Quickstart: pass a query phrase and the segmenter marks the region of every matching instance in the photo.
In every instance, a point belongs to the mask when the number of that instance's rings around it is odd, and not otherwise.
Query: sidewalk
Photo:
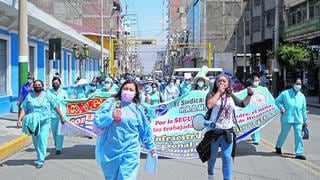
[[[11,155],[19,151],[26,146],[32,143],[31,137],[29,137],[23,134],[21,129],[16,127],[16,123],[18,114],[16,113],[9,113],[1,115],[0,116],[0,162],[7,158]],[[311,97],[306,97],[308,106],[313,107],[320,108],[320,105],[318,101],[318,97],[313,96]]]
[[[320,108],[319,99],[319,97],[315,96],[308,96],[310,97],[306,97],[307,105],[308,106],[313,107]]]
[[[16,126],[17,118],[18,114],[16,113],[6,113],[8,114],[4,114],[0,115],[0,162],[7,158],[13,154],[19,151],[26,146],[32,143],[31,137],[29,137],[23,134],[21,128],[18,129]]]

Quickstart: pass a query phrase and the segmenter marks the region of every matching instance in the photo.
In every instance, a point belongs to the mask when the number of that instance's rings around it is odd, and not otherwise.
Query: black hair
[[[218,90],[218,79],[223,76],[224,77],[228,80],[228,83],[229,87],[227,88],[231,89],[231,81],[229,77],[225,75],[221,74],[219,75],[215,78],[214,85],[212,89],[212,90],[215,94]]]
[[[44,84],[42,80],[38,79],[33,81],[33,85],[36,83],[34,82],[38,82],[37,81],[41,83],[42,89],[43,91],[44,89]]]
[[[59,77],[53,77],[52,81],[52,85],[54,81],[57,80],[58,80],[60,85],[61,85],[61,81]]]
[[[133,97],[133,102],[137,103],[135,104],[140,104],[140,95],[137,83],[134,81],[128,80],[126,81],[121,85],[120,89],[116,95],[114,97],[120,100],[121,100],[121,92],[123,88],[126,84],[134,84],[136,90],[135,94],[136,92],[134,99]]]
[[[158,89],[158,84],[156,83],[151,83],[151,88],[154,84]]]
[[[251,80],[254,80],[255,76],[256,77],[260,79],[260,77],[259,73],[252,73],[251,78]]]

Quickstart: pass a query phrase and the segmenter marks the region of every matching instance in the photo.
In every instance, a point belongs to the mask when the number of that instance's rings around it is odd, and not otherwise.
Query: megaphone
[[[209,121],[205,120],[204,115],[202,114],[198,114],[196,115],[195,115],[192,121],[192,125],[195,130],[200,131],[204,129],[206,127],[214,127],[214,123],[211,121]]]

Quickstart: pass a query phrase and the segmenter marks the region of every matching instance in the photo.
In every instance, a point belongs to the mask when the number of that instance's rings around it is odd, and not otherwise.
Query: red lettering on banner
[[[183,122],[192,121],[194,116],[188,116],[184,117],[178,117],[174,119],[175,124],[176,123]]]
[[[161,121],[157,120],[156,122],[155,120],[155,125],[163,125],[167,122],[164,121]]]
[[[74,118],[70,120],[71,122],[77,125],[81,125],[85,124],[86,118],[85,116],[81,116],[83,117]]]
[[[107,98],[101,98],[97,97],[97,98],[92,99],[88,101],[77,102],[73,103],[67,103],[66,107],[67,109],[67,115],[70,116],[84,114],[91,110],[94,111],[98,110],[102,104],[106,101]]]

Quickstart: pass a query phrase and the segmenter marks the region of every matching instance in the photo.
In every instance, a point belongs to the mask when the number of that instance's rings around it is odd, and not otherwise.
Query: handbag
[[[303,127],[302,130],[302,135],[303,133],[302,139],[307,140],[309,139],[309,131],[307,127]]]

